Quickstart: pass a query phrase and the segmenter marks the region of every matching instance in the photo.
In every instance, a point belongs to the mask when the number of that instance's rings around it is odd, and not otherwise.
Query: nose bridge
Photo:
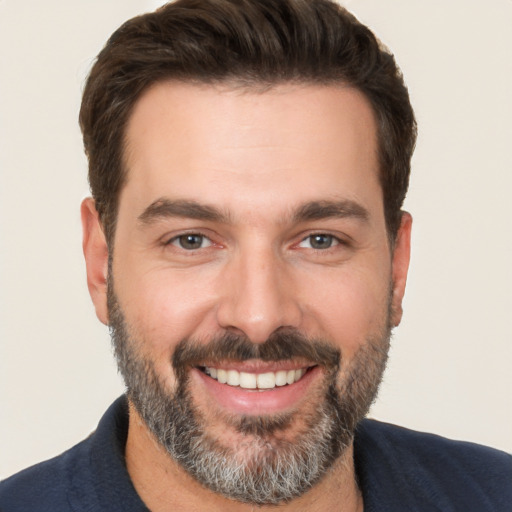
[[[287,271],[285,263],[271,246],[263,244],[242,248],[229,264],[223,277],[225,290],[218,308],[218,323],[224,328],[243,332],[253,343],[264,343],[273,332],[282,327],[297,327],[300,320],[300,309],[296,299],[293,295],[291,279]]]

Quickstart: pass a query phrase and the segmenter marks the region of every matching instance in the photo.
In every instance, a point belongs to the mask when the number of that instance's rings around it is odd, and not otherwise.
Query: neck
[[[200,484],[175,462],[155,439],[131,404],[128,435],[125,453],[127,468],[135,489],[148,508],[153,512],[197,512],[203,510],[206,502],[210,512],[250,512],[256,509],[261,512],[276,511],[276,506],[256,506],[242,503],[226,498],[207,489]],[[278,506],[279,511],[285,512],[291,510],[295,512],[318,512],[328,510],[343,512],[363,512],[363,499],[356,482],[353,458],[353,449],[352,444],[337,462],[319,483],[302,496],[290,502]]]

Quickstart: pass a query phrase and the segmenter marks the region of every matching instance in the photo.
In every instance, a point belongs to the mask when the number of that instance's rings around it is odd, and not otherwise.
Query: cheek
[[[115,286],[120,306],[125,316],[130,335],[144,353],[144,358],[151,361],[164,386],[170,391],[176,389],[176,381],[171,362],[175,348],[179,342],[186,338],[200,337],[200,331],[211,310],[211,301],[207,299],[204,284],[199,284],[197,280],[189,277],[176,278],[170,272],[150,272],[138,277],[132,273],[129,281]]]
[[[315,325],[310,330],[315,333],[315,328],[340,348],[344,357],[350,358],[369,337],[380,336],[387,325],[388,311],[389,279],[384,272],[381,274],[359,271],[352,269],[346,272],[337,269],[323,280],[324,285],[315,287],[303,292],[309,298],[304,300],[308,310],[308,316]]]
[[[120,302],[128,322],[136,334],[153,353],[171,353],[175,345],[185,338],[197,335],[198,331],[210,316],[213,300],[208,282],[196,273],[184,272],[171,272],[167,269],[153,269],[138,276],[131,274],[132,278],[118,292]],[[116,283],[116,292],[118,287]]]

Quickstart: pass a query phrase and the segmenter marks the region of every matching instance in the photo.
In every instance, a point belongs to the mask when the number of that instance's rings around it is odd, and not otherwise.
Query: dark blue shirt
[[[512,456],[493,449],[469,443],[451,441],[434,435],[420,433],[372,420],[363,420],[356,431],[354,456],[357,476],[363,493],[365,512],[512,512]],[[95,433],[60,456],[27,469],[5,480],[0,483],[0,512],[143,512],[148,510],[134,489],[125,465],[124,452],[128,427],[128,409],[125,397],[121,397],[110,407],[101,420]]]

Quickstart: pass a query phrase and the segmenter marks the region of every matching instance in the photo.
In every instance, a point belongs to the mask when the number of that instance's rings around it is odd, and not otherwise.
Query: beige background
[[[415,219],[414,248],[404,321],[394,337],[391,361],[373,416],[393,423],[487,444],[512,452],[512,271],[512,166],[511,162],[512,130],[512,0],[352,0],[345,3],[383,39],[396,55],[408,82],[421,130],[407,205]],[[76,120],[84,75],[105,39],[124,19],[153,8],[158,3],[140,0],[109,1],[105,0],[0,0],[0,476],[4,477],[18,469],[61,452],[90,433],[105,409],[123,389],[110,354],[108,331],[96,320],[86,289],[82,259],[78,207],[87,190],[86,165]]]

